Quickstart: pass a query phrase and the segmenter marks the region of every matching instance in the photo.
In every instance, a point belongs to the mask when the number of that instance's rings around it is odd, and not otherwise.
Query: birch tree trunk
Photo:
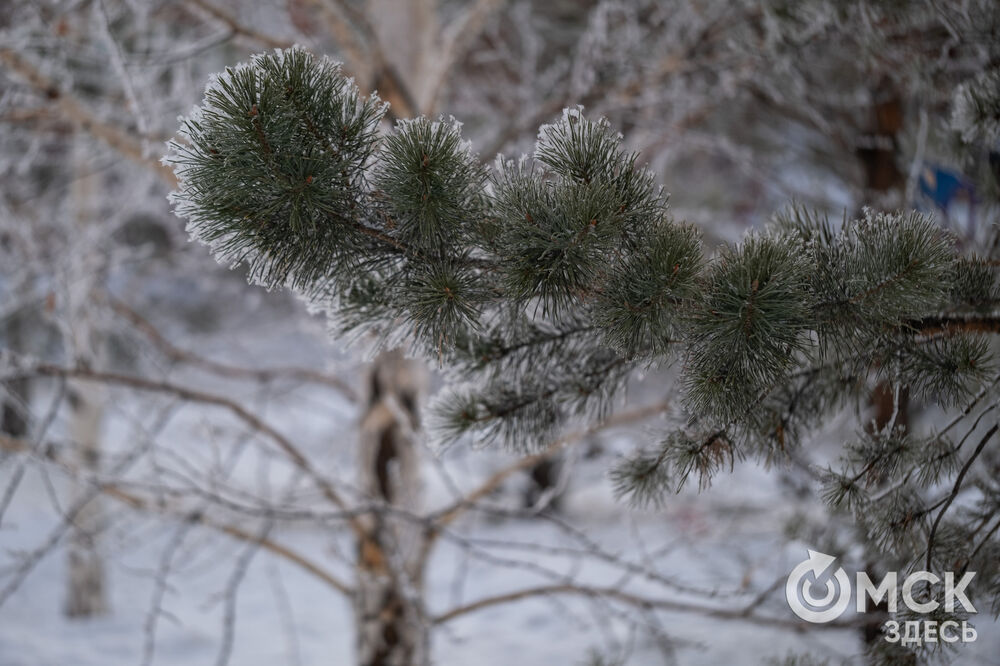
[[[66,274],[65,298],[66,302],[65,318],[67,349],[76,365],[93,366],[101,350],[101,341],[94,325],[93,297],[96,283],[102,270],[95,230],[100,182],[99,177],[91,173],[87,158],[88,150],[84,139],[78,136],[74,148],[75,176],[70,194],[73,211],[74,234],[79,250],[72,255],[72,264]],[[99,536],[102,528],[103,516],[100,500],[95,497],[85,504],[76,515],[68,540],[68,583],[65,612],[68,617],[83,618],[101,614],[108,610],[104,568],[99,549]],[[95,383],[72,379],[67,386],[70,409],[70,436],[73,443],[82,480],[74,491],[78,497],[86,493],[87,480],[99,472],[101,459],[100,448],[101,425],[104,409],[103,388]]]
[[[100,500],[95,496],[76,515],[68,543],[68,588],[65,609],[67,617],[84,618],[105,613],[108,609],[105,587],[105,572],[99,549],[99,535],[103,525],[103,514]],[[78,451],[78,461],[83,475],[89,476],[97,472],[100,466],[100,430],[103,413],[103,404],[96,385],[75,381],[70,388],[70,401],[72,412],[70,432]],[[83,494],[87,488],[80,487],[77,494]]]
[[[423,604],[422,571],[417,570],[423,535],[418,526],[385,510],[365,516],[366,535],[359,544],[355,606],[358,664],[362,666],[423,666],[429,664],[430,623]],[[368,398],[360,429],[361,478],[365,494],[374,502],[415,512],[419,499],[419,475],[416,434],[420,427],[418,406],[425,375],[421,364],[405,359],[399,350],[380,353],[370,368]],[[393,0],[366,0],[367,15],[373,18],[375,47],[382,55],[383,67],[391,69],[399,85],[387,86],[385,81],[376,81],[376,88],[390,92],[389,99],[402,116],[417,115],[422,107],[426,91],[425,78],[439,35],[435,0],[414,0],[404,3]],[[386,73],[376,73],[377,80],[385,77]]]
[[[419,499],[419,471],[415,435],[419,427],[418,405],[423,375],[419,365],[404,358],[399,351],[383,352],[375,361],[369,374],[369,395],[361,427],[361,478],[365,493],[374,504],[384,503],[390,510],[372,512],[363,521],[366,533],[359,543],[357,580],[354,604],[357,638],[358,665],[363,666],[421,666],[429,663],[429,622],[423,603],[422,572],[416,569],[422,536],[419,526],[392,513],[392,506],[408,512],[416,510]]]
[[[437,2],[433,0],[409,0],[402,2],[395,0],[368,0],[368,15],[375,18],[373,26],[378,47],[384,55],[384,66],[391,67],[405,90],[396,91],[408,97],[404,104],[399,104],[402,100],[387,98],[395,107],[395,111],[404,117],[434,112],[426,107],[428,91],[427,74],[440,36],[436,12]],[[381,91],[387,87],[378,80],[375,87]],[[385,72],[378,76],[384,79]]]

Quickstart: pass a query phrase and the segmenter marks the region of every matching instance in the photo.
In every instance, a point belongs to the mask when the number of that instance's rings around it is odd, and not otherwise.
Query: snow
[[[608,456],[572,460],[567,494],[556,520],[505,515],[519,503],[520,476],[484,504],[494,510],[471,513],[452,528],[432,558],[426,584],[427,603],[433,614],[495,594],[568,579],[653,597],[684,600],[725,609],[739,608],[787,574],[812,544],[788,543],[782,525],[796,510],[819,510],[811,503],[784,500],[775,473],[753,465],[741,466],[703,493],[685,490],[656,511],[632,511],[614,499],[606,474]],[[113,614],[89,621],[69,621],[61,615],[66,563],[60,547],[47,554],[16,593],[0,609],[0,663],[4,666],[92,666],[215,663],[223,641],[226,587],[247,546],[199,526],[181,526],[174,520],[132,513],[108,500],[113,525],[105,540]],[[483,609],[437,627],[433,633],[434,663],[446,666],[508,666],[515,659],[520,666],[581,663],[589,649],[630,651],[630,664],[662,664],[665,656],[648,634],[633,636],[615,604],[604,617],[585,596],[531,598]],[[349,600],[293,565],[262,551],[254,553],[237,592],[231,665],[350,664],[354,648]],[[855,631],[821,629],[797,632],[680,612],[658,612],[655,619],[671,638],[678,664],[739,663],[808,650],[840,659],[858,654],[860,647]],[[326,474],[348,480],[353,469],[354,409],[324,387],[287,386],[268,392],[243,388],[246,397],[285,435],[304,446]],[[256,314],[231,321],[227,329],[206,334],[208,355],[234,360],[285,355],[285,365],[332,356],[319,323],[303,327],[291,317],[274,317],[275,304],[267,300]],[[240,429],[214,410],[190,406],[177,411],[153,448],[162,473],[175,467],[174,452],[202,472],[220,463]],[[9,566],[13,554],[35,548],[59,523],[38,467],[31,467],[0,528],[0,566]],[[269,537],[308,556],[349,581],[352,546],[343,531],[302,520],[277,526]],[[232,460],[231,485],[266,497],[289,478],[288,470],[250,446]],[[456,445],[441,453],[440,467],[467,489],[513,456],[504,452]],[[714,592],[711,598],[631,575],[602,559],[570,555],[585,548],[556,524],[569,523],[607,552],[634,562],[653,561],[655,570],[683,588]],[[120,451],[135,443],[132,420],[152,413],[163,399],[129,397],[117,402],[107,430],[109,448]],[[1000,640],[994,625],[980,619],[980,640],[963,652],[962,663],[996,663]],[[157,573],[173,543],[172,569],[155,626],[155,644],[149,661],[145,660],[152,599],[157,592]],[[425,506],[441,507],[453,497],[432,460],[424,462]],[[209,390],[222,389],[221,381],[180,367],[168,373],[169,380]],[[761,615],[791,619],[779,588],[761,605]],[[634,436],[622,431],[601,441],[608,453],[634,447]],[[130,478],[138,481],[155,472],[139,466]],[[51,474],[60,497],[66,497],[62,477]],[[0,484],[5,484],[13,466],[0,466]]]
[[[830,147],[811,131],[775,121],[773,136],[756,127],[773,147],[755,150],[728,128],[744,119],[737,113],[721,129],[688,125],[707,101],[740,107],[739,86],[752,81],[777,102],[799,104],[802,90],[784,90],[750,66],[694,60],[708,75],[662,74],[674,53],[697,45],[710,25],[734,26],[732,54],[741,55],[739,27],[729,1],[677,7],[649,5],[650,17],[621,3],[599,3],[580,38],[542,19],[547,3],[511,3],[504,30],[490,29],[487,48],[469,51],[467,61],[488,67],[454,75],[445,109],[467,120],[474,144],[512,154],[528,149],[537,125],[554,115],[547,107],[587,99],[587,118],[609,116],[675,192],[676,217],[699,222],[713,238],[734,239],[792,197],[836,211],[855,209],[851,174],[834,176],[800,153]],[[602,436],[603,455],[572,459],[566,497],[555,521],[517,510],[525,475],[514,476],[484,504],[492,510],[468,513],[443,539],[430,562],[425,597],[434,614],[495,594],[566,580],[726,609],[740,608],[787,575],[815,544],[789,539],[784,526],[796,513],[824,516],[814,498],[795,496],[780,484],[781,472],[744,464],[700,494],[690,487],[655,510],[635,511],[616,501],[605,475],[615,454],[633,449],[642,436],[633,430]],[[0,666],[90,666],[215,664],[223,653],[227,587],[251,550],[218,532],[106,501],[111,525],[103,540],[113,613],[90,621],[69,621],[62,616],[67,561],[61,544],[43,557],[0,610]],[[82,4],[91,21],[61,8],[53,21],[33,3],[12,3],[4,35],[11,53],[23,53],[64,90],[90,90],[81,102],[113,127],[136,130],[143,151],[172,134],[204,86],[218,91],[220,70],[248,51],[219,40],[219,21],[193,24],[186,12],[151,15],[145,2]],[[53,294],[92,270],[66,260],[102,252],[121,217],[140,208],[168,216],[152,173],[112,155],[96,141],[73,147],[50,131],[67,119],[55,116],[56,123],[5,123],[4,174],[29,181],[0,202],[14,248],[0,278],[0,320]],[[154,312],[167,340],[241,366],[292,365],[353,377],[356,363],[329,345],[323,317],[308,318],[284,296],[248,288],[235,274],[223,279],[200,248],[171,256],[178,263],[161,279],[133,280],[147,258],[115,247],[109,261],[111,290]],[[167,397],[114,390],[107,417],[105,447],[109,460],[152,438],[157,444],[127,475],[138,493],[151,484],[182,488],[214,480],[221,495],[236,502],[274,501],[297,475],[264,441],[249,442],[244,424],[218,408],[177,403]],[[446,666],[581,664],[590,649],[630,656],[630,666],[670,662],[648,631],[634,634],[623,617],[579,595],[528,599],[466,614],[434,630],[434,663]],[[235,596],[235,632],[228,664],[350,665],[354,642],[349,600],[292,564],[262,550],[253,554]],[[141,354],[143,375],[234,398],[305,450],[324,475],[350,489],[356,468],[357,408],[326,388],[279,382],[267,386],[228,381]],[[670,636],[675,662],[683,664],[742,664],[799,651],[856,661],[861,648],[855,631],[819,629],[798,632],[663,610],[655,620]],[[71,502],[71,489],[57,467],[32,463],[0,523],[0,592],[20,557],[48,539]],[[514,458],[510,453],[461,444],[423,451],[426,510],[447,505],[454,497],[440,470],[466,490]],[[269,535],[349,582],[354,546],[338,523],[319,518],[280,522]],[[87,152],[85,163],[52,172],[73,182],[77,173],[109,173],[95,223],[88,232],[73,225],[75,201],[34,173],[66,160],[68,150]],[[282,39],[308,37],[292,28],[298,3],[242,4],[233,15]],[[984,613],[975,620],[980,640],[959,652],[961,664],[1000,664],[1000,635],[995,618]],[[681,588],[711,590],[709,597],[622,572],[559,527],[570,524],[606,553],[649,565]],[[977,115],[966,85],[954,96],[953,126],[968,138],[1000,131]],[[806,119],[825,127],[822,109],[867,108],[868,98],[848,91],[805,106]],[[38,94],[17,82],[2,94],[5,113],[36,109]],[[837,21],[829,8],[816,6],[796,40],[820,36]],[[834,458],[844,422],[834,422],[819,438],[815,459]],[[325,506],[301,479],[288,505],[320,512]],[[777,587],[759,609],[765,616],[793,620]],[[0,454],[0,494],[7,488],[22,458]],[[538,131],[539,141],[584,116],[580,106]],[[767,15],[765,51],[790,37]],[[755,38],[751,62],[770,62],[793,73],[791,58],[765,59]],[[261,522],[233,511],[221,517],[252,530]],[[530,168],[531,159],[501,161],[496,169]],[[68,423],[61,416],[50,436],[63,437]],[[164,586],[159,574],[169,553],[171,575]],[[631,87],[642,91],[632,101],[624,93]],[[746,215],[732,212],[748,200]],[[152,602],[162,593],[161,614]],[[35,395],[44,408],[50,395]]]

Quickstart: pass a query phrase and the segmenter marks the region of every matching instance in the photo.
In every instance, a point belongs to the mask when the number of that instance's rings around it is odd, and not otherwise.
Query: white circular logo
[[[827,623],[839,617],[846,609],[850,601],[851,594],[849,576],[840,566],[834,571],[829,571],[837,558],[808,549],[808,558],[795,567],[789,575],[785,587],[786,600],[793,612],[800,618],[812,623]]]

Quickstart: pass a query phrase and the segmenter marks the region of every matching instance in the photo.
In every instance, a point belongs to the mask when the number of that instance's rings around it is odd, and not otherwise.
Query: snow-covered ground
[[[111,525],[104,539],[113,612],[106,617],[73,622],[62,617],[66,556],[60,545],[46,553],[0,610],[0,666],[87,666],[212,664],[226,650],[225,615],[235,613],[229,663],[237,666],[351,664],[353,638],[349,600],[290,563],[204,528],[133,511],[107,500]],[[596,457],[570,456],[568,492],[556,520],[478,512],[457,523],[431,559],[426,594],[432,616],[491,595],[567,580],[730,610],[739,609],[770,588],[758,611],[763,616],[793,621],[783,598],[783,579],[814,544],[787,541],[785,525],[795,513],[816,511],[813,499],[790,499],[774,471],[744,464],[705,491],[686,489],[657,510],[632,510],[615,500],[605,474],[612,454],[633,447],[638,434],[617,432],[600,439],[605,453]],[[491,606],[434,627],[434,663],[446,666],[543,666],[584,663],[590,650],[629,655],[629,665],[668,663],[670,649],[679,664],[742,664],[809,651],[834,663],[857,656],[861,648],[856,630],[813,629],[802,632],[685,612],[661,611],[640,619],[668,633],[670,644],[655,641],[650,632],[633,633],[618,614],[626,608],[584,597],[559,595]],[[289,470],[260,449],[235,445],[245,434],[235,421],[213,408],[188,404],[172,413],[150,452],[127,477],[141,490],[144,482],[184,482],[168,476],[185,461],[192,473],[227,469],[231,483],[259,496],[280,492]],[[325,388],[276,384],[268,390],[211,377],[192,369],[163,369],[161,377],[203,390],[227,391],[307,451],[323,472],[350,485],[354,468],[355,408]],[[241,317],[226,316],[224,328],[193,337],[171,332],[188,346],[197,343],[206,356],[248,364],[325,367],[332,353],[319,321],[301,325],[305,315],[263,296],[261,305]],[[47,481],[38,466],[30,467],[0,526],[0,568],[40,546],[61,523],[51,495],[67,503],[66,481],[54,470]],[[469,489],[513,455],[457,445],[424,462],[426,506],[441,506],[452,496],[441,470],[458,486]],[[276,526],[268,535],[349,581],[351,547],[344,531],[303,521]],[[132,447],[170,401],[115,392],[106,428],[109,456]],[[980,641],[962,651],[961,664],[1000,664],[1000,633],[990,617],[978,620]],[[709,597],[642,580],[592,555],[596,550],[647,566],[681,587],[715,593]],[[517,476],[486,503],[498,507],[516,506],[525,477]],[[14,465],[0,464],[0,488],[6,487]],[[172,573],[162,586],[165,561]],[[571,524],[577,535],[559,527]],[[232,603],[226,590],[237,589]],[[580,451],[596,442],[580,442]]]

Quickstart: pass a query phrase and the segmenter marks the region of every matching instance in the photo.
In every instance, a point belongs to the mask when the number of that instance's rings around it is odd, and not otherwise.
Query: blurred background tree
[[[145,3],[87,0],[75,3],[13,2],[1,18],[3,216],[0,229],[2,341],[17,367],[27,359],[155,377],[187,360],[182,347],[233,354],[234,328],[266,334],[240,317],[259,308],[261,319],[291,318],[300,310],[282,293],[251,295],[235,276],[213,267],[170,215],[164,195],[174,187],[172,170],[158,163],[162,144],[176,132],[176,118],[200,99],[205,79],[257,51],[300,44],[341,61],[365,94],[375,90],[390,103],[389,120],[454,113],[479,160],[531,151],[539,125],[557,118],[563,108],[583,104],[588,118],[606,117],[671,193],[673,215],[699,225],[709,253],[721,241],[734,241],[792,199],[822,211],[854,217],[863,206],[933,210],[966,251],[978,251],[990,262],[996,185],[995,80],[998,22],[995,4],[981,0],[950,3],[692,2],[407,2],[308,0],[255,4],[184,0]],[[3,496],[13,498],[49,435],[71,430],[72,455],[106,477],[124,461],[116,444],[123,419],[89,381],[47,382],[18,371],[3,383],[4,433],[35,444],[36,457],[8,456]],[[93,573],[109,519],[87,500],[72,531],[74,560]],[[308,359],[347,385],[337,395],[369,394],[373,379],[362,380],[357,358],[330,353],[329,359]],[[806,458],[793,451],[782,472],[792,492],[817,487]],[[100,574],[71,576],[67,598],[101,599]],[[884,424],[899,403],[892,385],[873,386],[875,420]],[[660,397],[673,371],[652,375],[629,395]],[[986,558],[995,535],[985,504],[977,542]],[[801,538],[834,531],[826,515],[798,525]],[[251,369],[297,362],[291,349],[288,358],[240,357]],[[909,406],[910,421],[937,419],[933,407]],[[560,471],[554,487],[528,493],[548,499],[566,483]],[[987,477],[993,461],[988,447],[976,469]],[[992,273],[986,270],[967,279],[979,289]],[[377,395],[360,408],[370,416],[379,410]],[[554,451],[538,460],[539,473],[556,458]],[[78,499],[87,499],[85,474]]]

